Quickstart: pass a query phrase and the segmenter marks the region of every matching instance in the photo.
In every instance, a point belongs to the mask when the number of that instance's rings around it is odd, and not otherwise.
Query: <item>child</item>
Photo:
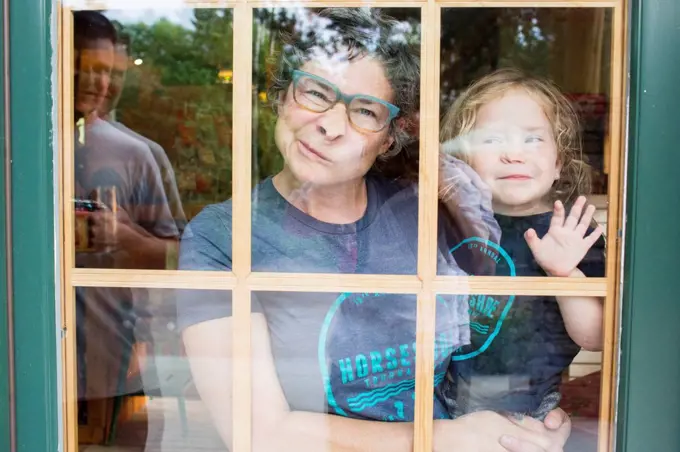
[[[443,166],[468,163],[490,193],[494,215],[501,229],[500,248],[509,260],[497,260],[495,275],[508,274],[506,266],[514,267],[516,276],[554,276],[575,278],[604,276],[604,244],[601,227],[590,228],[595,208],[592,204],[585,208],[589,182],[588,166],[581,160],[581,141],[577,116],[569,102],[555,85],[512,69],[504,69],[480,79],[458,98],[443,120],[441,135]],[[511,306],[501,317],[493,320],[500,332],[475,353],[466,348],[455,354],[448,375],[449,385],[443,394],[454,417],[468,412],[486,409],[495,411],[530,415],[541,419],[558,404],[561,376],[580,349],[599,350],[602,346],[602,330],[603,302],[601,298],[576,296],[520,296],[505,302]],[[440,194],[455,190],[457,181],[443,179],[440,183]],[[471,322],[479,315],[494,316],[490,312],[476,313],[471,302]],[[473,335],[489,335],[488,329],[479,328]]]

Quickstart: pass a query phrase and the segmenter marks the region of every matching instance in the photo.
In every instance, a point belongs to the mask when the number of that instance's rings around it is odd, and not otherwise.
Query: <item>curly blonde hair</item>
[[[444,143],[466,135],[471,132],[475,125],[478,113],[481,107],[513,90],[521,89],[531,96],[542,108],[551,125],[558,153],[558,161],[561,165],[560,178],[554,183],[550,193],[551,200],[561,200],[566,203],[572,202],[577,196],[589,194],[591,190],[591,168],[584,160],[579,119],[571,103],[554,83],[548,80],[529,75],[517,69],[508,68],[498,70],[477,80],[459,96],[443,118],[440,133],[440,142]],[[457,151],[458,157],[469,163],[469,152],[464,143]]]

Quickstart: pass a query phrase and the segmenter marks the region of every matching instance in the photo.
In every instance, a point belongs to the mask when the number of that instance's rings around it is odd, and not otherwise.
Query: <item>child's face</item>
[[[507,215],[522,216],[549,211],[551,207],[547,196],[555,180],[559,179],[560,171],[557,149],[551,125],[540,104],[523,90],[513,90],[481,107],[478,113],[475,128],[470,136],[471,165],[492,191],[494,212]]]

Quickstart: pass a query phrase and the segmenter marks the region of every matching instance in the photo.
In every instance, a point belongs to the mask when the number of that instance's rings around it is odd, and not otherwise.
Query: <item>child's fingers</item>
[[[541,240],[538,236],[536,232],[532,227],[525,232],[524,237],[531,251],[533,252],[538,245],[539,245]]]
[[[588,249],[593,246],[602,235],[603,233],[603,229],[601,225],[598,225],[592,232],[585,237],[585,242],[588,247]]]
[[[586,233],[592,221],[593,216],[596,210],[595,206],[591,204],[586,209],[576,229],[576,230],[582,238]]]
[[[557,227],[561,228],[564,224],[565,212],[564,206],[562,202],[558,200],[554,204],[553,215],[551,221],[550,228]]]
[[[569,230],[574,230],[577,226],[581,217],[583,212],[583,208],[586,202],[586,198],[580,195],[572,207],[570,212],[565,222],[565,227]]]

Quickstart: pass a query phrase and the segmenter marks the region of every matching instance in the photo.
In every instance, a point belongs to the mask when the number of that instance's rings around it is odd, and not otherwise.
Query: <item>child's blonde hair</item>
[[[573,201],[578,195],[589,194],[591,189],[591,177],[590,168],[583,159],[580,125],[577,114],[569,101],[555,84],[547,80],[528,75],[519,70],[507,68],[496,71],[479,79],[459,96],[443,118],[440,134],[440,143],[468,135],[474,128],[480,108],[486,104],[501,97],[512,90],[521,89],[531,96],[542,108],[551,125],[558,153],[558,161],[561,165],[560,177],[553,186],[550,194],[552,200]],[[466,146],[460,146],[457,157],[469,162]]]

